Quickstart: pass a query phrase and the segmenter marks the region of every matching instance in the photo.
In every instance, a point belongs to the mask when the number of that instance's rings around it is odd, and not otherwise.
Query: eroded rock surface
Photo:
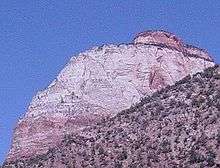
[[[95,47],[72,58],[69,62],[47,89],[38,93],[33,99],[28,109],[26,114],[18,123],[15,129],[12,146],[8,155],[7,161],[11,161],[22,158],[26,158],[47,152],[49,148],[51,148],[59,144],[63,136],[70,133],[79,133],[84,128],[102,120],[104,118],[112,117],[122,110],[129,108],[133,104],[139,102],[141,98],[163,88],[168,85],[172,85],[176,82],[189,74],[193,74],[214,65],[212,59],[205,51],[189,45],[184,44],[181,40],[174,35],[163,31],[149,31],[138,35],[132,44],[110,45],[105,45],[101,47]]]
[[[86,167],[91,168],[95,167],[100,168],[191,168],[203,167],[206,168],[211,167],[216,168],[220,167],[220,66],[215,66],[193,76],[188,76],[173,85],[142,99],[141,102],[130,108],[121,112],[114,117],[101,122],[100,123],[88,128],[87,132],[91,133],[90,137],[77,134],[68,135],[64,137],[62,143],[58,146],[50,150],[45,154],[25,160],[19,160],[9,163],[5,163],[4,168],[9,168],[13,167],[26,168],[42,167],[49,168],[79,168]]]

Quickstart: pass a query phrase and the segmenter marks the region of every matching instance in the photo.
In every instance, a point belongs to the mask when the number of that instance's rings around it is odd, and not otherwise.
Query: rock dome
[[[104,118],[113,117],[122,110],[129,108],[133,104],[139,102],[141,98],[176,82],[188,75],[196,73],[214,65],[214,63],[208,53],[202,50],[183,43],[181,39],[170,33],[163,31],[147,31],[137,35],[132,44],[110,45],[105,45],[100,47],[96,47],[81,53],[77,56],[72,57],[68,64],[64,68],[50,85],[45,90],[38,92],[31,102],[25,115],[18,123],[14,131],[13,140],[7,159],[9,161],[44,153],[61,142],[64,135],[72,133],[80,132],[87,127],[92,125],[100,121]]]

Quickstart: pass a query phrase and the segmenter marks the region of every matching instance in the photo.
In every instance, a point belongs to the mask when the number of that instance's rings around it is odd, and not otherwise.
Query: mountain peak
[[[178,48],[183,46],[183,41],[174,34],[163,30],[148,30],[137,34],[135,38],[134,39],[134,43],[137,44],[141,43],[146,44],[163,44],[169,46],[175,47]]]
[[[165,46],[182,52],[188,55],[195,55],[208,60],[213,61],[212,57],[208,54],[208,52],[203,49],[201,49],[192,45],[186,44],[183,41],[183,40],[174,34],[163,30],[148,30],[137,34],[133,40],[134,44],[143,44],[154,45]]]
[[[173,85],[177,81],[190,74],[194,74],[214,65],[214,63],[208,53],[194,46],[184,44],[180,39],[173,34],[163,31],[146,31],[137,35],[132,44],[114,45],[110,45],[96,48],[82,53],[72,58],[48,88],[37,93],[30,104],[25,116],[18,122],[14,132],[12,146],[7,157],[7,161],[13,161],[19,159],[33,157],[34,155],[46,153],[49,149],[60,143],[66,134],[77,133],[81,134],[84,129],[99,122],[105,118],[109,118],[115,116],[121,111],[127,109],[147,95],[149,95],[169,85]]]

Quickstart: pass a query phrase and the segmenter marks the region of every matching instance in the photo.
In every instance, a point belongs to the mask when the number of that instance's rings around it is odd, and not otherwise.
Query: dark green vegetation
[[[60,145],[53,149],[49,150],[47,154],[26,160],[18,160],[13,163],[5,163],[3,167],[8,168],[14,167],[18,168],[47,167],[67,168],[90,167],[104,167],[108,168],[113,167],[117,168],[126,167],[132,168],[153,167],[165,167],[169,168],[190,167],[194,168],[197,167],[220,167],[220,67],[217,66],[207,69],[202,73],[198,73],[192,77],[188,76],[174,85],[170,86],[143,99],[137,104],[128,109],[123,111],[113,118],[104,120],[100,123],[87,129],[82,135],[69,135],[65,136],[63,141]]]

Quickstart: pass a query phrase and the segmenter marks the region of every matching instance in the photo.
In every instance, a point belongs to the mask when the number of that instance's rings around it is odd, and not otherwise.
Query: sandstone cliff
[[[60,145],[50,150],[45,154],[25,160],[20,160],[10,163],[5,163],[4,168],[18,167],[21,168],[48,167],[57,168],[80,168],[85,167],[96,168],[158,168],[162,167],[167,168],[184,168],[211,167],[216,168],[220,167],[220,66],[206,69],[203,73],[196,73],[193,77],[188,76],[175,84],[142,99],[141,102],[130,108],[121,112],[114,117],[101,122],[83,131],[91,133],[85,136],[76,134],[66,135]]]
[[[163,31],[148,31],[139,34],[135,37],[134,42],[130,44],[110,45],[106,45],[99,47],[95,47],[76,56],[74,56],[47,89],[38,93],[33,99],[24,117],[18,123],[15,129],[14,133],[12,146],[8,155],[7,161],[12,161],[17,159],[26,158],[45,153],[51,148],[61,143],[62,137],[67,134],[74,133],[79,133],[88,126],[90,126],[106,118],[112,117],[122,110],[129,108],[133,104],[139,102],[141,98],[163,88],[168,85],[172,85],[176,82],[189,74],[193,74],[214,65],[213,61],[206,51],[200,49],[184,43],[181,39],[170,33]]]

